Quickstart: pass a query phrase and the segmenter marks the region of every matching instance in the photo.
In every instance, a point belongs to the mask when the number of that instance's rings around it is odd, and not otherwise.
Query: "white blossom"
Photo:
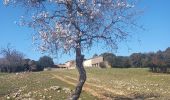
[[[77,11],[77,15],[79,16],[83,16],[83,14]]]
[[[3,0],[3,4],[5,5],[9,4],[10,0]]]
[[[124,2],[119,2],[117,3],[118,7],[122,7],[126,6],[126,3]]]
[[[93,37],[93,35],[98,37],[94,39],[100,39],[100,36],[107,40],[107,39],[114,39],[108,41],[114,41],[115,34],[117,34],[121,37],[120,33],[118,32],[122,32],[123,31],[113,30],[115,29],[119,29],[115,26],[122,27],[127,23],[123,24],[118,24],[120,23],[116,21],[119,21],[123,23],[125,21],[130,21],[131,15],[129,19],[128,15],[132,13],[130,8],[134,8],[133,2],[128,2],[128,0],[74,0],[43,0],[45,1],[40,2],[39,0],[4,0],[4,4],[12,3],[16,4],[19,1],[19,3],[28,4],[29,6],[36,7],[37,10],[31,10],[31,19],[32,20],[28,19],[28,24],[27,21],[28,16],[25,17],[21,16],[21,23],[19,24],[26,25],[27,25],[34,28],[36,32],[38,30],[38,36],[36,37],[36,41],[38,42],[40,47],[39,48],[43,51],[47,50],[51,45],[63,50],[69,51],[71,49],[75,49],[75,47],[79,44],[76,44],[76,42],[81,40],[77,40],[81,38],[82,38],[83,42],[85,48],[89,46],[90,47],[93,42]],[[34,43],[35,39],[33,36],[33,41]],[[41,9],[41,3],[43,2],[42,7]],[[113,26],[112,23],[116,23]],[[107,38],[107,36],[111,37]],[[16,1],[16,3],[13,2]],[[130,12],[126,12],[129,11],[130,10]],[[53,46],[52,49],[54,48]]]
[[[101,7],[101,3],[99,3],[98,6]]]
[[[79,3],[84,4],[86,1],[87,0],[79,0]]]
[[[126,7],[129,8],[134,8],[135,6],[131,4],[127,4]]]

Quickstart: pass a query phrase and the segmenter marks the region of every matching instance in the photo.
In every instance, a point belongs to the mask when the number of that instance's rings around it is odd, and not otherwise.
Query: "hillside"
[[[93,99],[108,100],[114,99],[117,100],[132,100],[136,99],[143,100],[168,100],[170,97],[170,75],[168,74],[155,73],[151,73],[146,69],[135,69],[131,68],[127,69],[108,69],[88,68],[90,69],[86,69],[88,78],[86,83],[83,89],[83,93],[81,96],[81,100],[95,100]],[[43,100],[62,100],[66,99],[70,92],[74,87],[76,85],[77,79],[77,71],[74,69],[70,70],[60,70],[29,73],[9,74],[0,74],[0,99],[4,100],[9,99],[13,100],[22,99],[28,100],[29,97],[32,100],[42,99]]]

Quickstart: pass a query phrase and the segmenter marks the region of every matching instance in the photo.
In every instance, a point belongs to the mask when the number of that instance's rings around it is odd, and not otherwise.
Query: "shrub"
[[[41,56],[38,62],[39,64],[37,65],[44,67],[44,68],[49,67],[53,67],[54,65],[53,59],[51,57],[47,56],[43,56],[42,58]]]

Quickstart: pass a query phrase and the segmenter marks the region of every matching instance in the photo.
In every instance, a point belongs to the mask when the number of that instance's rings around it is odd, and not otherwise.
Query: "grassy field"
[[[170,74],[166,74],[152,73],[147,70],[149,69],[132,69],[134,68],[126,69],[104,69],[92,68],[88,68],[87,70],[86,68],[88,78],[86,83],[83,89],[83,92],[81,96],[81,100],[93,100],[97,99],[102,100],[170,100]],[[67,98],[70,94],[71,90],[73,90],[77,82],[77,72],[75,69],[65,70],[61,70],[63,69],[60,70],[29,73],[10,74],[6,74],[0,73],[0,100],[7,100],[5,99],[15,100],[63,100]]]
[[[26,73],[10,74],[6,74],[0,73],[0,100],[64,100],[68,98],[71,92],[74,88],[74,86],[60,80],[54,77],[54,75],[50,73],[56,73],[54,72],[47,72],[43,71],[45,72],[34,72]],[[95,97],[90,94],[86,92],[83,92],[81,98],[83,100],[93,100],[97,97]],[[57,73],[56,74],[57,76]]]

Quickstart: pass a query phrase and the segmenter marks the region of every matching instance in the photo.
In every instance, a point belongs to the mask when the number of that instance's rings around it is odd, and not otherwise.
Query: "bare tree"
[[[52,52],[56,52],[63,51],[65,54],[71,51],[75,51],[76,55],[76,67],[79,73],[79,81],[73,94],[70,99],[77,100],[81,94],[82,88],[86,80],[86,72],[83,65],[83,61],[84,57],[82,54],[82,50],[91,48],[91,46],[99,42],[106,43],[105,47],[107,46],[116,49],[117,47],[117,43],[125,39],[128,35],[130,31],[129,29],[136,26],[135,20],[135,16],[137,15],[135,8],[136,3],[132,0],[10,0],[4,0],[4,4],[11,4],[20,5],[28,10],[31,14],[23,19],[22,24],[34,28],[36,34],[35,34],[33,38],[38,46],[42,51]]]
[[[7,70],[8,70],[9,73],[11,71],[10,68],[12,66],[22,65],[24,57],[24,54],[11,47],[11,46],[9,43],[6,48],[1,48],[0,53],[2,55],[3,55],[4,62],[2,63],[8,66]]]

